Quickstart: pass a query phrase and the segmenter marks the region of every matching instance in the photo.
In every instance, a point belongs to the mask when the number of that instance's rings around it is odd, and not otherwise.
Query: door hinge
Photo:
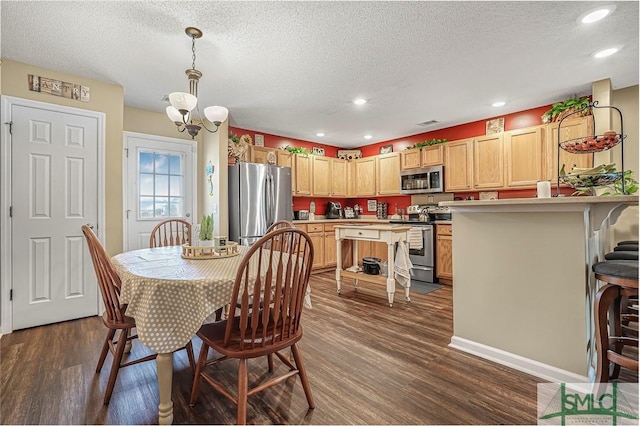
[[[13,299],[13,289],[10,289],[10,301],[14,300]]]
[[[11,121],[9,122],[4,123],[8,125],[9,125],[9,133],[12,134],[12,126],[13,122]]]
[[[129,156],[129,148],[124,148],[126,157],[127,159]]]
[[[10,206],[9,209],[9,217],[12,217],[12,206]]]

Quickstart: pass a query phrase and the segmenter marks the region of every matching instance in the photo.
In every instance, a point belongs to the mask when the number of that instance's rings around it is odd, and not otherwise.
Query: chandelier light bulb
[[[209,106],[204,109],[204,114],[207,119],[215,124],[221,123],[227,119],[228,115],[228,109],[224,107],[220,106]]]
[[[182,115],[175,107],[171,106],[167,106],[166,109],[167,116],[175,123],[180,123],[184,120]]]
[[[169,100],[172,106],[182,113],[182,111],[190,112],[195,108],[197,104],[197,100],[196,96],[183,92],[174,92],[169,95]]]

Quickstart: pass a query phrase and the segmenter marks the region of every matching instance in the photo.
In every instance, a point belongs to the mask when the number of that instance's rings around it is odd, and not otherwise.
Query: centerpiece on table
[[[214,246],[213,236],[213,232],[214,224],[213,214],[203,216],[201,223],[199,237],[199,246]]]

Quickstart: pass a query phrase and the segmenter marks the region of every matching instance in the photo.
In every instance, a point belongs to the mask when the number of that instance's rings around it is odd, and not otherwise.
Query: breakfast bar
[[[337,292],[341,293],[341,282],[343,277],[351,278],[355,280],[356,289],[358,280],[375,283],[386,284],[389,307],[393,305],[395,289],[395,244],[398,242],[407,242],[407,232],[410,228],[409,226],[379,225],[367,225],[346,224],[335,226],[335,235],[337,247],[337,259],[336,276]],[[388,262],[388,268],[386,277],[379,275],[369,275],[359,271],[342,270],[342,240],[346,239],[356,241],[353,248],[353,264],[356,268],[358,264],[358,258],[357,241],[369,241],[384,242],[387,244]],[[405,286],[405,300],[410,301],[409,291],[410,287],[410,278]]]
[[[612,226],[626,207],[638,204],[638,196],[590,196],[535,199],[520,199],[441,202],[452,210],[453,242],[453,268],[456,279],[453,289],[454,332],[450,346],[526,372],[550,381],[565,382],[580,382],[593,381],[596,366],[593,319],[593,303],[598,284],[590,268],[615,246]]]

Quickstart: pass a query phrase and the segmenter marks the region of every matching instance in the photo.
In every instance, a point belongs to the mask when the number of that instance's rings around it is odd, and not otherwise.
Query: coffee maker
[[[325,219],[340,219],[342,216],[342,208],[340,202],[334,201],[328,201],[325,212]]]

